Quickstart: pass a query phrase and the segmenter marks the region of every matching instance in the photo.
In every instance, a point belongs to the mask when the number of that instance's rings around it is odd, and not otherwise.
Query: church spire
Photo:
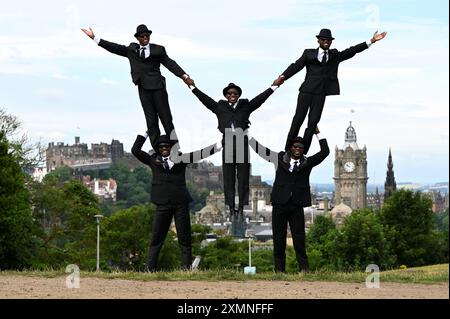
[[[386,174],[385,189],[384,200],[386,201],[388,197],[390,197],[392,194],[396,189],[396,185],[393,168],[393,164],[391,150],[389,147],[389,153],[387,167],[388,169]]]

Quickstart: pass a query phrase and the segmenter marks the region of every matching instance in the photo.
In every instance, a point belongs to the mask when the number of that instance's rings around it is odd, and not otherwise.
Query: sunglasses
[[[234,91],[230,92],[227,92],[226,95],[234,95],[239,96],[239,93],[237,92],[232,92]]]
[[[320,41],[325,42],[332,42],[332,40],[331,39],[323,38],[319,38]]]
[[[143,35],[139,35],[138,38],[148,38],[151,36],[148,34],[141,34]]]
[[[170,145],[168,144],[161,144],[157,147],[160,149],[166,148],[170,148]]]
[[[304,146],[299,144],[296,144],[292,145],[292,148],[296,148],[303,149],[304,147]]]

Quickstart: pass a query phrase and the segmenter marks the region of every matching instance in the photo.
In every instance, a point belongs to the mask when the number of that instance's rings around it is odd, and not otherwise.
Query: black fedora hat
[[[137,27],[136,32],[134,35],[136,37],[137,37],[141,34],[146,33],[144,34],[149,34],[149,36],[152,32],[152,31],[148,29],[146,25],[142,24]]]
[[[233,83],[229,83],[228,86],[223,89],[223,95],[226,96],[226,92],[227,93],[229,89],[236,89],[238,92],[240,97],[242,94],[242,89],[238,86]]]
[[[171,146],[171,147],[177,143],[177,141],[173,140],[170,139],[168,135],[160,135],[157,139],[155,143],[156,148],[157,147],[161,144],[167,144]]]
[[[322,38],[333,40],[335,39],[332,36],[332,34],[330,29],[321,29],[318,35],[316,35],[317,39]]]

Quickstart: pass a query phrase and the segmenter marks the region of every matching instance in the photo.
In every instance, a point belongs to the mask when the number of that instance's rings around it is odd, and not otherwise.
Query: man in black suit
[[[272,86],[251,100],[238,98],[242,95],[242,89],[233,83],[231,83],[221,91],[226,99],[217,102],[197,88],[194,84],[190,86],[191,90],[203,104],[217,116],[218,122],[218,129],[223,135],[223,150],[222,154],[225,202],[229,207],[231,216],[238,214],[239,216],[243,216],[243,206],[248,205],[249,195],[249,184],[250,166],[247,136],[242,133],[250,127],[249,115],[262,105],[267,99],[279,86]],[[238,181],[238,198],[239,196],[238,211],[235,210],[235,191],[236,173]],[[243,145],[243,149],[239,146]]]
[[[297,103],[296,112],[291,125],[287,140],[288,141],[297,136],[309,109],[308,122],[304,135],[305,148],[304,153],[308,152],[315,129],[320,120],[325,101],[326,95],[340,95],[340,89],[337,74],[340,63],[351,58],[356,54],[368,48],[372,44],[384,38],[387,33],[383,32],[380,34],[376,31],[370,40],[351,47],[342,51],[330,48],[333,38],[330,29],[322,29],[316,37],[318,38],[319,48],[315,49],[306,49],[298,60],[290,65],[273,83],[273,85],[280,85],[285,81],[306,67],[306,74],[304,82],[300,87]]]
[[[286,150],[276,153],[258,143],[254,138],[250,138],[249,143],[252,148],[263,158],[273,163],[276,168],[276,174],[271,195],[271,200],[273,208],[272,215],[272,222],[274,253],[274,263],[276,272],[285,272],[286,246],[287,227],[289,223],[292,236],[296,256],[300,271],[304,272],[308,272],[308,261],[306,253],[304,219],[304,214],[303,207],[311,206],[310,182],[309,178],[312,168],[321,163],[330,153],[326,139],[319,136],[319,129],[316,127],[316,135],[320,144],[320,151],[311,157],[306,157],[303,151],[305,146],[303,138],[299,137],[289,140]]]
[[[158,122],[158,116],[166,132],[172,140],[177,140],[167,95],[165,78],[161,75],[160,66],[162,64],[175,75],[183,79],[184,82],[190,86],[193,82],[182,68],[173,60],[169,58],[164,47],[160,45],[154,44],[149,42],[152,31],[148,29],[145,25],[141,24],[137,28],[135,36],[139,43],[132,42],[127,46],[118,44],[101,39],[95,36],[92,28],[81,30],[92,39],[101,47],[112,53],[128,58],[131,68],[131,75],[133,83],[138,86],[139,95],[146,119],[147,126],[150,136],[150,140],[153,146],[157,137],[161,135]]]
[[[222,146],[218,143],[209,146],[199,151],[183,154],[174,154],[175,148],[171,149],[175,142],[166,135],[162,135],[157,138],[154,143],[156,152],[149,153],[142,151],[142,147],[146,140],[147,136],[138,135],[132,148],[132,152],[135,157],[143,163],[149,166],[152,170],[153,175],[151,195],[151,201],[156,205],[156,209],[152,227],[152,237],[149,249],[148,260],[146,266],[146,270],[151,272],[156,270],[158,257],[173,218],[175,219],[178,241],[181,251],[181,267],[185,270],[189,270],[192,263],[191,230],[189,210],[189,203],[192,199],[187,189],[186,184],[185,172],[187,164],[195,162],[207,157],[220,150]]]

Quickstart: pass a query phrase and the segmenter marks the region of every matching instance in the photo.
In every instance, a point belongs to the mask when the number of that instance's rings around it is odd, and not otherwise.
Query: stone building
[[[365,208],[367,205],[366,201],[367,193],[367,183],[368,179],[367,172],[367,150],[365,145],[362,149],[358,147],[355,129],[354,129],[351,122],[345,133],[345,143],[342,149],[335,148],[334,174],[335,186],[335,200],[340,202],[335,202],[335,206],[342,202],[353,209]]]
[[[50,172],[59,167],[64,166],[68,166],[76,170],[104,169],[109,167],[114,162],[125,157],[125,153],[121,142],[113,139],[111,144],[103,143],[92,143],[89,150],[87,143],[80,143],[80,137],[76,136],[74,145],[66,145],[60,142],[55,143],[51,141],[46,151],[46,164],[47,172]]]

